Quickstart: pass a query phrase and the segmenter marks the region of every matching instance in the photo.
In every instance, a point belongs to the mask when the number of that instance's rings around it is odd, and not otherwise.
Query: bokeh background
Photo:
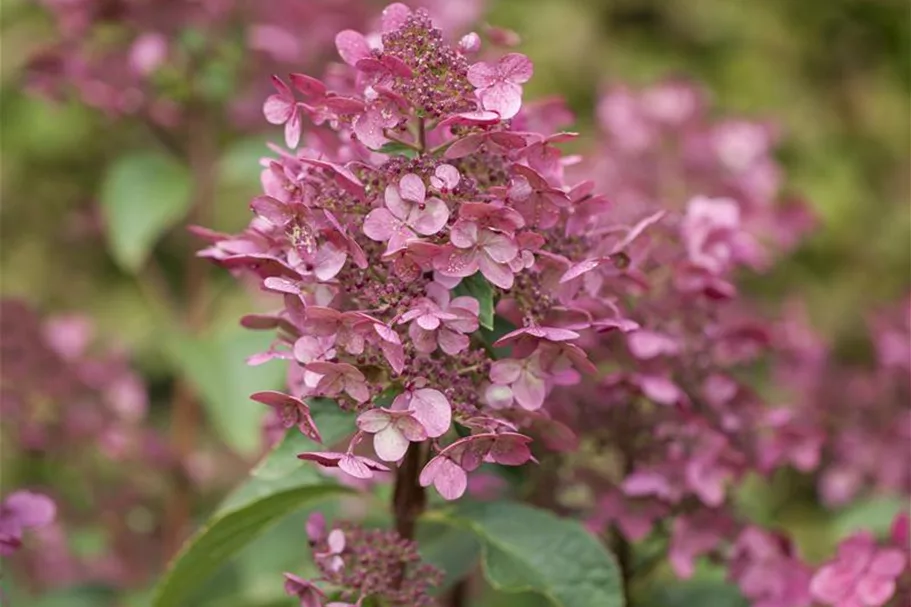
[[[667,77],[684,77],[705,87],[718,114],[771,119],[783,134],[778,154],[786,172],[787,191],[806,200],[820,222],[812,236],[771,273],[749,280],[748,288],[772,310],[793,295],[805,299],[812,323],[850,356],[864,357],[864,314],[882,304],[900,299],[911,286],[911,217],[909,213],[911,50],[908,3],[900,0],[500,0],[488,3],[484,19],[521,33],[521,50],[535,61],[535,77],[525,91],[528,99],[557,93],[566,97],[578,117],[577,131],[591,132],[598,93],[609,84],[646,85]],[[254,304],[229,276],[213,271],[202,317],[190,320],[191,343],[174,344],[174,321],[149,292],[148,282],[158,283],[181,300],[192,287],[184,259],[199,244],[179,221],[154,247],[154,276],[129,273],[107,251],[98,207],[110,165],[128,154],[163,151],[161,141],[141,122],[99,112],[70,97],[53,103],[28,92],[25,68],[39,50],[54,42],[58,33],[46,8],[29,0],[1,0],[0,105],[3,162],[0,168],[0,273],[3,295],[25,298],[43,313],[83,312],[95,322],[100,341],[123,345],[150,388],[151,424],[165,428],[180,370],[195,365],[193,392],[203,395],[197,442],[211,447],[194,464],[206,481],[193,499],[192,515],[203,515],[243,471],[259,445],[258,412],[247,400],[248,393],[281,380],[281,371],[245,368],[243,357],[261,348],[269,339],[239,331],[236,318]],[[247,224],[249,198],[257,192],[262,143],[281,139],[278,129],[262,122],[260,131],[226,129],[218,139],[212,184],[216,193],[207,225],[230,232]],[[272,542],[267,559],[251,559],[222,576],[222,584],[243,585],[246,598],[276,591],[276,580],[258,575],[293,555],[294,548],[281,548],[282,532],[301,523],[295,518],[261,541]],[[2,471],[4,488],[21,483],[79,483],[78,475],[58,478],[17,453],[6,440]],[[59,595],[60,605],[98,604],[105,590],[93,589]],[[102,551],[106,538],[88,528],[76,539],[82,551]],[[136,180],[126,190],[136,196],[160,192],[159,185]],[[813,521],[796,522],[813,548]],[[231,95],[230,85],[215,78],[215,94]],[[267,84],[268,72],[242,75]],[[155,513],[138,513],[134,524],[142,525]]]

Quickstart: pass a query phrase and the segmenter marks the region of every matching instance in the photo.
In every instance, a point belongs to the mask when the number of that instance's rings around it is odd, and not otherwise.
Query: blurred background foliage
[[[536,75],[527,90],[528,97],[563,94],[578,115],[577,129],[584,134],[594,129],[593,110],[600,89],[613,83],[647,84],[671,75],[702,83],[720,113],[773,119],[783,130],[780,156],[787,171],[788,191],[808,200],[820,219],[820,228],[798,252],[768,275],[751,281],[751,289],[772,307],[792,292],[807,298],[811,319],[826,334],[848,342],[863,329],[863,314],[879,302],[897,299],[911,287],[911,219],[909,215],[911,44],[908,3],[900,0],[501,0],[490,3],[488,22],[516,30],[524,39],[520,49],[534,59]],[[210,313],[211,338],[162,346],[162,318],[134,277],[121,269],[106,250],[97,205],[107,166],[129,152],[158,149],[160,145],[144,127],[128,120],[114,121],[73,101],[55,105],[24,94],[22,68],[29,54],[54,36],[49,18],[31,0],[0,0],[2,47],[0,58],[0,118],[2,142],[0,173],[0,276],[4,295],[22,296],[46,311],[82,311],[95,319],[102,334],[130,346],[151,387],[153,404],[161,414],[166,408],[176,366],[207,358],[210,367],[193,373],[205,378],[196,388],[210,401],[246,401],[246,394],[280,378],[246,375],[242,356],[259,350],[263,343],[236,332],[238,315],[251,307],[247,297],[223,271],[214,276],[218,296]],[[249,198],[258,191],[258,160],[265,141],[281,138],[276,127],[257,135],[225,136],[220,153],[214,228],[231,231],[247,224]],[[154,249],[162,280],[181,290],[186,252],[201,245],[179,224]],[[252,451],[251,417],[234,415],[221,419],[210,411],[216,434],[239,453]],[[282,544],[284,525],[260,541]],[[157,186],[131,181],[139,196]],[[251,545],[243,558],[264,552]],[[269,591],[281,590],[269,579]]]

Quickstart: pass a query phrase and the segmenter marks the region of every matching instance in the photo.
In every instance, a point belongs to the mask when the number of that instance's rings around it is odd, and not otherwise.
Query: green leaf
[[[377,151],[384,154],[393,155],[402,155],[412,159],[417,156],[417,150],[410,146],[396,141],[389,141],[378,149]]]
[[[230,494],[204,526],[189,540],[172,562],[156,590],[152,607],[177,607],[191,602],[194,593],[218,568],[280,519],[315,501],[346,493],[350,490],[321,475],[315,467],[296,458],[296,454],[316,449],[317,445],[294,430],[290,430],[284,439],[251,473],[251,478]],[[339,411],[320,413],[315,412],[315,418],[327,445],[337,441],[354,430],[352,418]],[[303,535],[299,539],[290,541],[306,541]]]
[[[888,534],[895,516],[903,511],[908,512],[907,501],[896,496],[879,496],[857,502],[838,514],[833,523],[833,530],[837,538],[842,538],[861,529],[869,530],[878,536],[884,536]]]
[[[545,596],[555,607],[622,607],[625,603],[619,571],[613,558],[606,548],[577,522],[559,518],[551,513],[525,505],[507,502],[492,502],[481,504],[473,504],[458,510],[429,513],[427,519],[470,529],[481,541],[485,576],[494,589],[509,592],[533,592]]]
[[[187,168],[177,161],[161,153],[147,151],[122,156],[109,168],[101,187],[100,200],[105,222],[108,244],[117,263],[125,270],[135,273],[142,266],[159,238],[184,217],[191,204],[191,180]]]
[[[267,363],[253,368],[244,362],[249,355],[267,350],[272,340],[271,336],[237,327],[213,335],[196,338],[174,333],[165,343],[165,349],[175,371],[188,379],[201,398],[208,417],[218,434],[231,448],[244,455],[254,455],[260,444],[260,422],[266,407],[249,399],[250,394],[260,390],[277,389],[282,386],[285,373],[284,365],[274,363]]]
[[[479,320],[481,327],[492,331],[494,327],[494,313],[493,288],[487,280],[479,271],[473,275],[463,279],[452,291],[455,296],[470,296],[475,298],[480,304]]]
[[[440,586],[434,590],[438,593],[444,591],[460,580],[467,576],[476,565],[480,556],[480,544],[477,538],[471,533],[462,528],[438,523],[425,523],[418,527],[417,541],[423,561],[440,569],[445,575],[444,579]]]

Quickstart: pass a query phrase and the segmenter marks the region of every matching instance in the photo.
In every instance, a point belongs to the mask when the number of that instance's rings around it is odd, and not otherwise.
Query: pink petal
[[[490,63],[482,62],[478,62],[469,67],[467,74],[467,78],[470,84],[477,88],[488,87],[497,83],[499,75],[496,67]]]
[[[333,278],[341,271],[347,259],[347,251],[339,248],[331,243],[326,243],[320,247],[314,260],[314,274],[316,278],[322,281],[327,281]]]
[[[510,359],[502,359],[492,363],[490,371],[490,378],[493,383],[506,385],[511,384],[519,378],[523,371],[523,365],[521,361]]]
[[[435,351],[437,347],[436,333],[433,331],[429,331],[422,329],[415,323],[409,326],[409,335],[416,350],[420,352],[429,354]]]
[[[371,49],[364,36],[358,32],[349,29],[341,31],[336,35],[335,42],[339,54],[343,61],[349,65],[354,66],[358,60],[362,59],[371,55]]]
[[[420,484],[425,487],[433,484],[442,497],[447,500],[455,500],[463,495],[467,487],[467,476],[464,470],[446,456],[436,456],[423,469],[419,478]]]
[[[563,275],[560,280],[561,284],[568,282],[598,267],[604,262],[604,258],[591,258],[578,263],[570,267]]]
[[[450,240],[455,247],[466,249],[475,246],[478,241],[479,229],[477,223],[461,220],[454,224],[450,230]]]
[[[440,326],[441,322],[437,315],[433,314],[422,314],[417,317],[416,321],[419,327],[427,331],[434,331]]]
[[[316,512],[311,514],[306,523],[306,529],[309,540],[313,543],[321,541],[326,534],[326,523],[324,515],[320,512]]]
[[[298,145],[301,135],[301,120],[300,113],[295,105],[288,120],[285,124],[285,140],[288,148],[295,149]]]
[[[479,268],[479,260],[481,256],[475,249],[467,249],[463,250],[454,248],[448,248],[448,250],[444,249],[443,253],[434,259],[434,267],[437,271],[446,276],[467,277],[476,273]]]
[[[327,541],[329,549],[332,553],[337,554],[341,553],[344,549],[346,544],[344,533],[341,529],[334,529],[328,534]]]
[[[429,198],[424,203],[424,208],[420,209],[418,205],[414,206],[409,216],[409,225],[419,234],[427,236],[433,235],[439,232],[446,224],[449,218],[450,213],[446,203],[437,198]]]
[[[344,390],[347,394],[360,403],[366,402],[370,397],[369,389],[363,382],[355,381],[346,381]]]
[[[439,332],[438,338],[441,349],[447,354],[453,356],[467,349],[470,344],[470,340],[468,336],[446,329],[444,329]]]
[[[438,189],[447,189],[451,190],[457,187],[460,181],[460,174],[457,168],[449,164],[441,164],[435,170],[434,177],[431,178],[431,183]]]
[[[405,175],[400,179],[399,184],[398,192],[402,199],[417,203],[424,201],[426,193],[426,188],[421,178],[417,174],[410,173]]]
[[[540,408],[543,404],[546,394],[546,387],[543,379],[526,370],[525,370],[517,381],[512,385],[513,392],[515,399],[524,409],[532,411]]]
[[[14,518],[17,524],[23,527],[40,527],[51,523],[56,515],[56,506],[52,500],[45,495],[25,490],[20,490],[9,495],[3,503],[3,508],[10,516]]]
[[[257,196],[251,203],[251,209],[258,215],[273,224],[280,227],[285,225],[293,218],[293,214],[286,204],[270,196]]]
[[[292,73],[289,77],[292,85],[306,97],[311,98],[320,98],[325,97],[327,90],[325,85],[319,80],[306,74],[298,73]]]
[[[358,428],[362,431],[370,434],[374,434],[383,430],[392,423],[390,415],[388,412],[381,409],[371,409],[360,414],[357,418],[356,423]]]
[[[532,457],[531,452],[528,446],[530,439],[524,435],[512,433],[502,433],[496,438],[489,453],[491,458],[497,463],[502,465],[517,466],[527,463]]]
[[[907,560],[905,555],[901,550],[895,549],[881,549],[873,559],[869,566],[870,573],[880,576],[887,577],[898,577],[905,568]]]
[[[358,116],[354,122],[354,131],[359,141],[369,148],[374,150],[382,147],[388,140],[383,131],[387,127],[380,111],[369,108],[366,112]]]
[[[533,64],[529,58],[523,54],[517,53],[509,53],[501,58],[498,62],[497,69],[500,77],[505,78],[512,82],[520,84],[529,81],[533,75]]]
[[[494,262],[488,255],[481,255],[479,258],[479,268],[483,276],[495,285],[503,289],[511,289],[514,283],[514,274],[508,265]]]
[[[484,109],[497,112],[504,119],[508,119],[514,117],[519,111],[521,107],[522,93],[520,85],[503,81],[479,90],[478,96]]]
[[[380,347],[386,359],[390,366],[396,374],[400,374],[404,369],[405,364],[404,349],[402,344],[395,344],[385,341],[380,343]]]
[[[894,595],[896,587],[894,579],[883,578],[867,575],[859,581],[855,589],[856,596],[862,601],[865,606],[872,607],[879,607],[883,605]]]
[[[279,95],[271,95],[265,101],[263,107],[263,114],[268,122],[275,125],[284,124],[291,116],[294,110],[295,105],[293,98],[290,100]]]
[[[384,202],[387,209],[396,217],[402,220],[406,219],[414,205],[404,200],[400,194],[399,189],[393,185],[389,185],[385,190],[384,195]]]
[[[414,417],[424,428],[429,438],[436,438],[446,433],[451,425],[452,412],[450,404],[446,397],[436,389],[424,388],[414,391],[410,404],[410,408],[413,412]]]
[[[373,209],[366,217],[363,226],[363,231],[366,236],[374,241],[383,242],[388,241],[392,236],[401,226],[401,221],[394,217],[392,213],[385,208]]]
[[[356,478],[365,479],[373,478],[373,474],[371,470],[359,457],[348,454],[345,454],[338,462],[338,467],[343,471]]]
[[[813,577],[810,584],[810,591],[813,597],[820,601],[833,604],[845,597],[851,590],[854,585],[855,577],[848,572],[844,572],[835,563],[822,567]]]
[[[444,153],[445,159],[459,159],[474,153],[484,142],[486,138],[485,134],[481,133],[476,133],[458,139],[448,147]],[[495,112],[491,112],[492,115],[499,116]]]
[[[374,450],[379,458],[384,461],[393,462],[400,460],[405,454],[410,443],[394,425],[390,425],[375,435],[373,441]]]
[[[678,402],[681,397],[681,391],[672,381],[664,377],[658,376],[644,376],[640,378],[639,383],[644,395],[658,404],[668,405],[672,405]]]
[[[511,238],[505,235],[485,230],[479,241],[484,252],[488,256],[494,261],[498,263],[507,263],[513,260],[518,254],[518,247],[515,241]]]
[[[494,112],[479,110],[453,114],[447,117],[438,123],[438,127],[453,126],[489,126],[500,122],[500,116]]]
[[[388,5],[383,9],[381,19],[381,25],[383,33],[388,33],[394,31],[402,26],[411,14],[410,7],[398,2]]]

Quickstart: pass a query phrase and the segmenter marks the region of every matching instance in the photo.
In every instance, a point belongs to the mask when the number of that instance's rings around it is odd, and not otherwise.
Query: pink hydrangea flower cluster
[[[424,467],[419,481],[453,500],[466,490],[467,476],[485,461],[518,466],[532,459],[526,430],[541,420],[545,395],[555,386],[575,383],[595,369],[576,343],[584,333],[616,321],[617,306],[592,307],[582,291],[559,293],[549,290],[600,235],[588,232],[585,219],[597,216],[602,207],[576,201],[593,198],[591,182],[565,183],[560,151],[554,144],[574,136],[517,129],[518,124],[546,121],[547,108],[522,109],[522,84],[532,73],[531,61],[515,52],[496,60],[472,63],[465,49],[475,44],[449,45],[426,13],[395,4],[384,10],[380,33],[366,36],[347,29],[336,36],[338,51],[351,73],[339,91],[331,91],[323,82],[299,72],[275,81],[277,92],[263,107],[268,120],[285,124],[286,144],[298,144],[302,118],[323,129],[307,131],[303,146],[262,161],[264,194],[251,202],[255,217],[245,232],[232,236],[197,230],[213,242],[202,254],[228,269],[256,273],[265,290],[281,295],[284,305],[277,313],[245,317],[242,323],[251,328],[279,328],[280,340],[254,362],[277,358],[291,362],[291,394],[254,397],[280,410],[287,427],[296,426],[312,438],[319,438],[304,400],[313,397],[334,397],[342,408],[356,412],[358,430],[346,452],[301,454],[305,458],[363,479],[400,461],[413,443],[429,443],[436,454]],[[644,229],[618,227],[620,253]],[[493,338],[493,312],[512,325]],[[379,462],[353,451],[367,439]],[[504,348],[512,354],[495,362],[490,348]],[[451,441],[455,423],[470,433]]]

